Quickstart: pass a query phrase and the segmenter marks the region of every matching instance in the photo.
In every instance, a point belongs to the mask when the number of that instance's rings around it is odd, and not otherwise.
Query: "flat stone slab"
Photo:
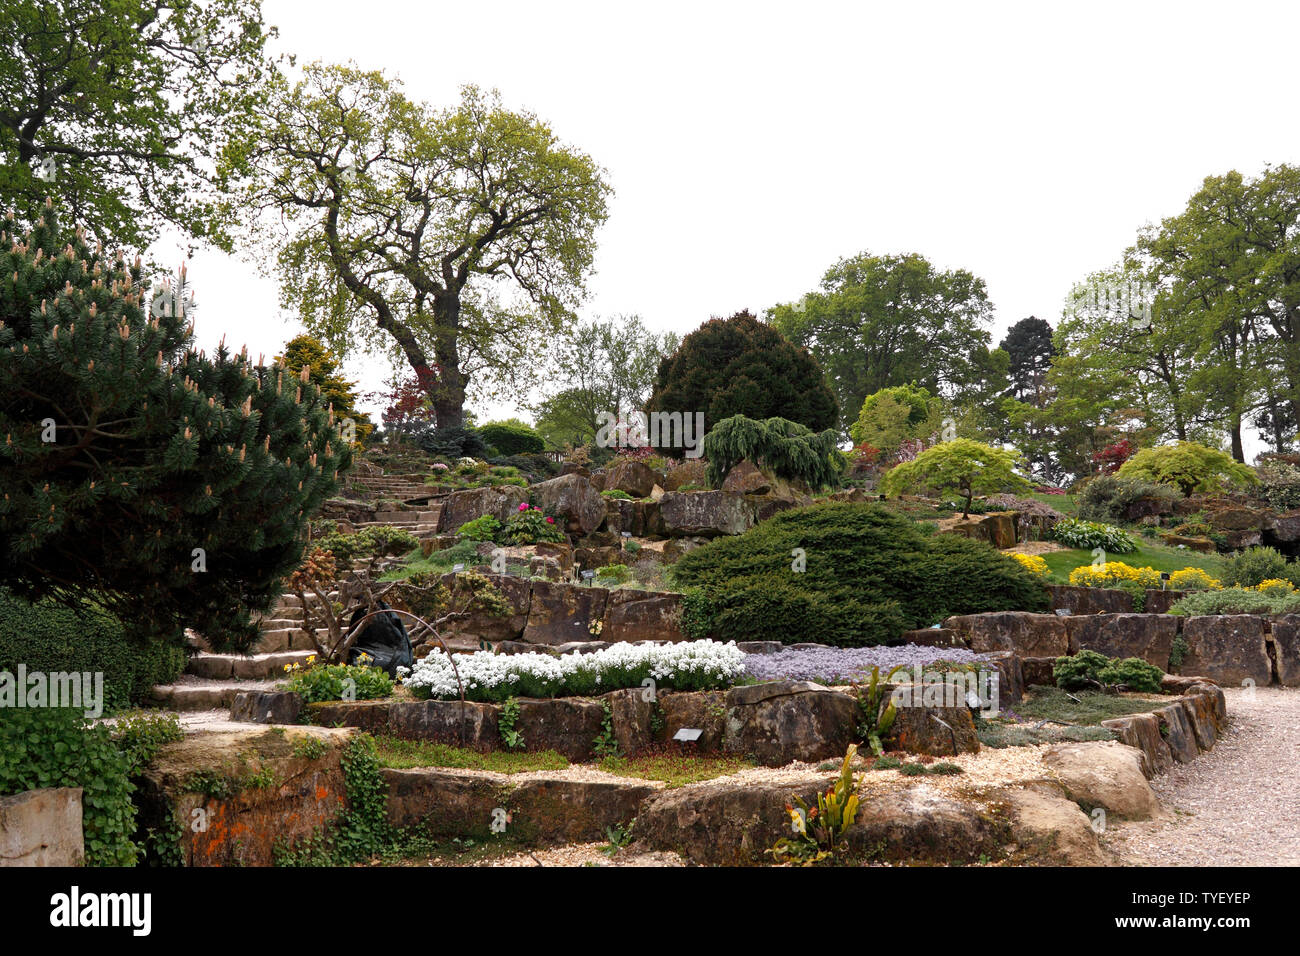
[[[84,846],[82,808],[83,792],[81,788],[42,788],[0,798],[0,867],[66,867],[81,866],[84,861]]]

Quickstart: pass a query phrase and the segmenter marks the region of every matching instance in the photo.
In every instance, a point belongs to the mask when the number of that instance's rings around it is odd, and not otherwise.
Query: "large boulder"
[[[824,787],[824,776],[809,775],[792,782],[734,781],[726,779],[664,790],[649,798],[638,811],[634,830],[636,846],[650,849],[675,851],[695,863],[707,865],[752,865],[771,859],[763,854],[777,839],[790,834],[790,817],[784,806],[792,802],[792,794],[797,794],[806,802],[815,802],[817,792]]]
[[[610,591],[603,588],[574,585],[561,582],[534,581],[532,585],[532,594],[527,621],[522,640],[534,644],[557,645],[594,639],[592,625],[604,619]]]
[[[438,742],[483,752],[499,749],[498,717],[500,709],[494,705],[480,702],[453,700],[430,700],[426,701],[395,701],[389,705],[387,733],[406,739]]]
[[[748,460],[743,460],[730,469],[721,486],[722,490],[744,495],[748,494],[761,495],[769,494],[773,487],[773,479],[754,464]]]
[[[504,485],[496,487],[483,487],[453,492],[444,499],[439,530],[443,532],[454,532],[467,522],[485,515],[491,515],[504,524],[518,508],[519,504],[527,500],[527,490],[513,485]]]
[[[1143,772],[1144,754],[1139,750],[1116,741],[1095,741],[1057,744],[1045,749],[1041,760],[1065,790],[1066,795],[1088,813],[1098,807],[1117,817],[1143,821],[1160,813],[1160,805]]]
[[[667,471],[662,486],[666,492],[672,492],[680,490],[683,485],[690,485],[700,488],[707,487],[706,477],[707,471],[707,463],[700,458],[683,460],[670,466]]]
[[[544,699],[518,698],[519,713],[515,729],[523,735],[527,748],[531,750],[553,750],[574,761],[592,760],[595,740],[601,734],[604,717],[604,708],[601,702],[585,698],[566,698]]]
[[[650,685],[613,691],[602,696],[610,705],[612,729],[620,752],[625,755],[632,755],[652,744],[652,723],[655,707],[655,691]]]
[[[704,536],[733,535],[742,533],[754,524],[754,516],[752,508],[743,496],[723,491],[665,493],[659,503],[660,515],[667,533],[674,536]]]
[[[690,640],[681,630],[682,595],[673,593],[660,593],[621,589],[609,593],[600,639],[613,643],[622,641],[631,642],[646,640],[677,642]]]
[[[1174,759],[1180,763],[1190,763],[1201,753],[1188,713],[1181,700],[1153,711],[1160,724],[1160,733]]]
[[[1182,633],[1188,648],[1180,669],[1185,673],[1206,676],[1221,684],[1240,685],[1248,679],[1258,686],[1266,686],[1271,682],[1272,668],[1267,645],[1267,623],[1264,618],[1252,615],[1209,615],[1186,618]]]
[[[471,612],[469,617],[449,622],[439,630],[444,639],[467,638],[473,643],[484,641],[494,644],[501,641],[518,640],[523,635],[529,614],[532,588],[530,581],[517,576],[489,573],[483,573],[491,582],[509,606],[509,615],[500,616],[476,609]],[[441,581],[455,601],[459,600],[464,589],[456,574],[449,573],[442,576]],[[422,647],[433,643],[431,636],[423,639]]]
[[[693,746],[698,753],[711,752],[721,750],[726,733],[726,691],[692,692],[666,691],[658,694],[657,701],[663,724],[656,731],[656,739],[662,742],[671,741],[680,729],[697,729],[703,732]]]
[[[656,484],[661,484],[662,476],[642,462],[633,460],[624,460],[613,463],[606,473],[603,490],[620,490],[636,498],[648,497]]]
[[[1089,866],[1106,866],[1110,861],[1100,846],[1089,818],[1075,802],[1065,797],[1057,786],[1038,785],[1019,789],[1009,789],[998,793],[1009,816],[1012,835],[1017,845],[1016,864]]]
[[[956,616],[943,621],[943,627],[963,633],[966,645],[974,652],[1009,650],[1023,657],[1054,657],[1066,655],[1069,651],[1069,638],[1064,620],[1056,615],[1009,611]]]
[[[938,522],[941,532],[961,535],[976,540],[986,541],[1000,549],[1013,548],[1018,542],[1018,512],[999,512],[985,515],[977,515],[966,518],[959,517]]]
[[[1229,506],[1210,512],[1205,521],[1212,529],[1223,532],[1246,531],[1258,531],[1264,528],[1268,512],[1263,509],[1258,509],[1241,506]]]
[[[605,499],[589,480],[577,473],[568,474],[533,485],[530,489],[536,503],[548,513],[564,519],[570,532],[586,536],[597,530],[607,517]]]
[[[967,706],[959,703],[955,706],[927,706],[922,703],[923,695],[920,687],[913,685],[909,688],[900,688],[894,693],[903,697],[897,701],[896,717],[889,734],[889,748],[916,754],[947,756],[979,752],[980,748],[971,711]],[[910,689],[915,692],[912,701],[904,692]]]
[[[84,864],[84,852],[82,788],[65,788],[36,789],[0,798],[0,867],[75,867]]]
[[[1300,511],[1289,511],[1284,513],[1270,513],[1266,515],[1264,527],[1270,540],[1278,543],[1289,544],[1300,540]]]
[[[887,861],[940,863],[975,862],[982,856],[995,857],[1009,836],[1007,825],[987,813],[975,802],[962,799],[927,782],[919,782],[900,790],[863,794],[856,822],[846,835],[851,848],[862,848]]]
[[[230,716],[232,721],[272,724],[294,724],[298,723],[303,703],[301,696],[291,692],[261,691],[238,692],[231,703]]]
[[[1119,742],[1133,748],[1142,755],[1141,768],[1144,775],[1149,778],[1168,769],[1173,763],[1172,755],[1160,732],[1160,719],[1153,713],[1139,713],[1100,721],[1100,726],[1115,733]]]
[[[727,752],[746,755],[766,766],[781,766],[794,761],[814,762],[842,755],[853,741],[859,706],[854,697],[810,682],[778,681],[767,683],[735,687],[726,692],[726,737],[724,747]]]
[[[1179,618],[1158,614],[1123,614],[1073,615],[1065,619],[1070,640],[1070,653],[1074,654],[1081,650],[1092,650],[1113,658],[1137,657],[1164,670],[1168,668],[1173,642],[1178,632]]]

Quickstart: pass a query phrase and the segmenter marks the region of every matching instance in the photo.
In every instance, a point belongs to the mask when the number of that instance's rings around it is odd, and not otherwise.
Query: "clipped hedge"
[[[532,427],[517,421],[489,423],[478,428],[478,433],[489,448],[495,448],[502,457],[540,453],[545,449],[545,443],[541,435]]]
[[[89,604],[77,610],[49,600],[34,605],[0,588],[0,670],[15,672],[20,662],[30,671],[63,672],[104,672],[104,712],[116,711],[146,698],[153,685],[173,682],[184,669],[187,655],[179,634],[175,643],[134,638],[119,620],[107,611]]]
[[[951,615],[1007,610],[1046,610],[1050,602],[1045,587],[1023,566],[986,543],[954,535],[942,535],[874,504],[830,502],[784,512],[738,536],[716,540],[685,555],[671,572],[677,587],[701,589],[708,598],[712,636],[719,640],[773,640],[785,643],[812,642],[844,646],[870,646],[894,639],[904,630],[932,625]]]

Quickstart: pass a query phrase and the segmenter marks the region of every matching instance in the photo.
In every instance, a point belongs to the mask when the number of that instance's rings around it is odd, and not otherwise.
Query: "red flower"
[[[554,524],[554,518],[548,516],[545,521],[549,524]]]

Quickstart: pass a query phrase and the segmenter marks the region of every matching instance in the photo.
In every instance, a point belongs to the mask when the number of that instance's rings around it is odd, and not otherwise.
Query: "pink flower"
[[[554,524],[554,518],[548,516],[546,519],[546,523],[550,524]]]
[[[518,510],[522,512],[528,510],[528,503],[520,503]]]

